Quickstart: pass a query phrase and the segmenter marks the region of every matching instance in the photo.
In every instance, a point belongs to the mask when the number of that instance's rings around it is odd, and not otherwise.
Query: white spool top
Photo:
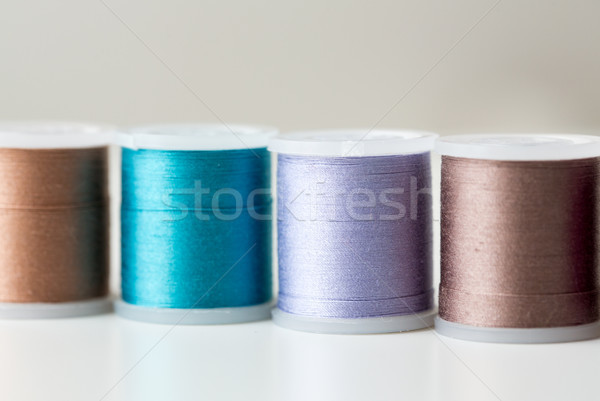
[[[117,135],[117,144],[123,147],[134,149],[179,150],[227,150],[242,149],[263,148],[267,146],[269,139],[277,134],[277,130],[269,127],[259,127],[235,125],[213,124],[164,124],[136,127],[130,129]]]
[[[441,137],[436,140],[435,150],[442,155],[449,156],[476,159],[514,161],[539,161],[580,159],[600,156],[600,137],[588,135],[554,134],[470,134]]]
[[[379,129],[375,130],[363,129],[359,130],[355,129],[347,130],[334,130],[295,132],[274,138],[269,145],[269,150],[278,153],[309,156],[354,157],[396,155],[423,153],[433,150],[434,141],[437,135],[433,133],[417,131],[406,131]]]
[[[106,146],[111,143],[112,135],[112,131],[110,127],[99,126],[80,123],[62,122],[8,122],[0,124],[0,148],[46,149],[71,148],[85,148]]]

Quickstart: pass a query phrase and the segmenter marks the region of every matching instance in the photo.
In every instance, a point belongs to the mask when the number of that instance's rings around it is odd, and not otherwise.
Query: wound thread
[[[581,325],[599,320],[598,231],[600,157],[569,160],[513,161],[473,159],[449,156],[442,156],[442,181],[440,317],[447,321],[471,326],[509,328],[546,328]]]
[[[107,147],[75,149],[0,149],[0,219],[0,302],[13,303],[56,303],[87,300],[106,296],[108,276],[108,228]]]
[[[122,171],[122,283],[123,299],[126,303],[143,307],[174,309],[203,309],[251,306],[268,302],[272,298],[271,279],[271,232],[270,155],[265,148],[203,151],[142,149],[136,150],[124,148]]]
[[[432,308],[432,252],[430,174],[429,152],[420,154],[365,157],[316,157],[278,154],[278,201],[279,309],[289,314],[321,318],[355,319],[416,314]]]

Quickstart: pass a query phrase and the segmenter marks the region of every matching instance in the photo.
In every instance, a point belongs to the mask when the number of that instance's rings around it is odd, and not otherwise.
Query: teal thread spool
[[[166,125],[136,128],[119,136],[123,149],[122,177],[123,195],[121,212],[122,252],[122,284],[123,300],[116,303],[117,314],[130,319],[169,324],[221,324],[267,319],[272,306],[271,261],[272,249],[270,177],[270,159],[266,147],[269,138],[276,133],[271,129],[234,126],[202,125]]]

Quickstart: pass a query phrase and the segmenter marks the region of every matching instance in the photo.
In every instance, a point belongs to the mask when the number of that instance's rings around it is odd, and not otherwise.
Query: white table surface
[[[232,400],[256,401],[281,400],[344,400],[455,400],[459,401],[514,400],[597,400],[600,388],[600,340],[557,344],[531,345],[492,344],[461,341],[438,336],[431,330],[394,334],[351,336],[313,334],[281,329],[269,321],[225,326],[167,326],[128,321],[111,314],[93,317],[55,320],[20,321],[0,320],[0,400],[18,401],[23,400],[65,401]],[[113,268],[111,286],[114,292],[119,292],[119,247],[118,224],[112,226]],[[434,288],[439,279],[439,191],[434,190],[435,217]],[[118,222],[118,168],[113,167],[113,220]],[[434,189],[439,187],[439,158],[434,158]]]
[[[554,400],[597,399],[600,370],[600,340],[548,345],[512,345],[473,343],[440,337],[431,330],[396,334],[352,336],[310,334],[279,328],[269,321],[228,326],[165,326],[128,321],[111,314],[95,317],[41,321],[0,321],[0,392],[3,400],[257,400],[459,400]]]

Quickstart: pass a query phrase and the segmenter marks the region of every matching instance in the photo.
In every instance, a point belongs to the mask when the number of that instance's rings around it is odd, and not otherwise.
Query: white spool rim
[[[538,343],[554,343],[579,341],[593,339],[600,337],[600,320],[589,324],[564,327],[548,328],[506,328],[484,327],[471,326],[448,321],[436,316],[435,323],[435,329],[440,334],[449,337],[462,340],[480,342],[503,343],[531,344]]]
[[[433,149],[434,141],[437,135],[433,133],[421,131],[381,129],[337,129],[335,130],[309,131],[295,132],[279,136],[272,139],[269,145],[270,151],[286,154],[310,156],[337,157],[357,157],[414,154],[428,152]]]
[[[80,317],[108,313],[112,311],[112,301],[107,297],[80,301],[55,303],[0,303],[0,319],[50,319]]]
[[[272,312],[273,322],[281,327],[294,330],[301,331],[325,334],[375,334],[390,333],[410,331],[433,327],[434,321],[437,311],[433,309],[409,315],[351,319],[331,318],[325,318],[297,315],[285,312],[278,308],[274,308]]]
[[[163,124],[133,127],[116,135],[117,145],[135,150],[140,149],[169,150],[227,150],[263,148],[267,146],[270,139],[277,134],[277,130],[270,127],[216,124]]]
[[[148,323],[178,325],[210,325],[243,323],[270,319],[270,312],[274,304],[272,301],[256,305],[237,307],[209,308],[199,309],[161,308],[141,306],[130,304],[121,300],[117,300],[114,305],[117,315],[124,318]]]
[[[0,124],[0,148],[33,149],[85,148],[97,147],[101,147],[110,145],[113,139],[114,131],[111,127],[105,126],[74,122],[5,122]]]
[[[435,145],[436,152],[446,156],[476,159],[510,161],[539,161],[580,159],[600,156],[600,137],[589,135],[561,134],[470,134],[466,135],[445,136],[438,138]]]

